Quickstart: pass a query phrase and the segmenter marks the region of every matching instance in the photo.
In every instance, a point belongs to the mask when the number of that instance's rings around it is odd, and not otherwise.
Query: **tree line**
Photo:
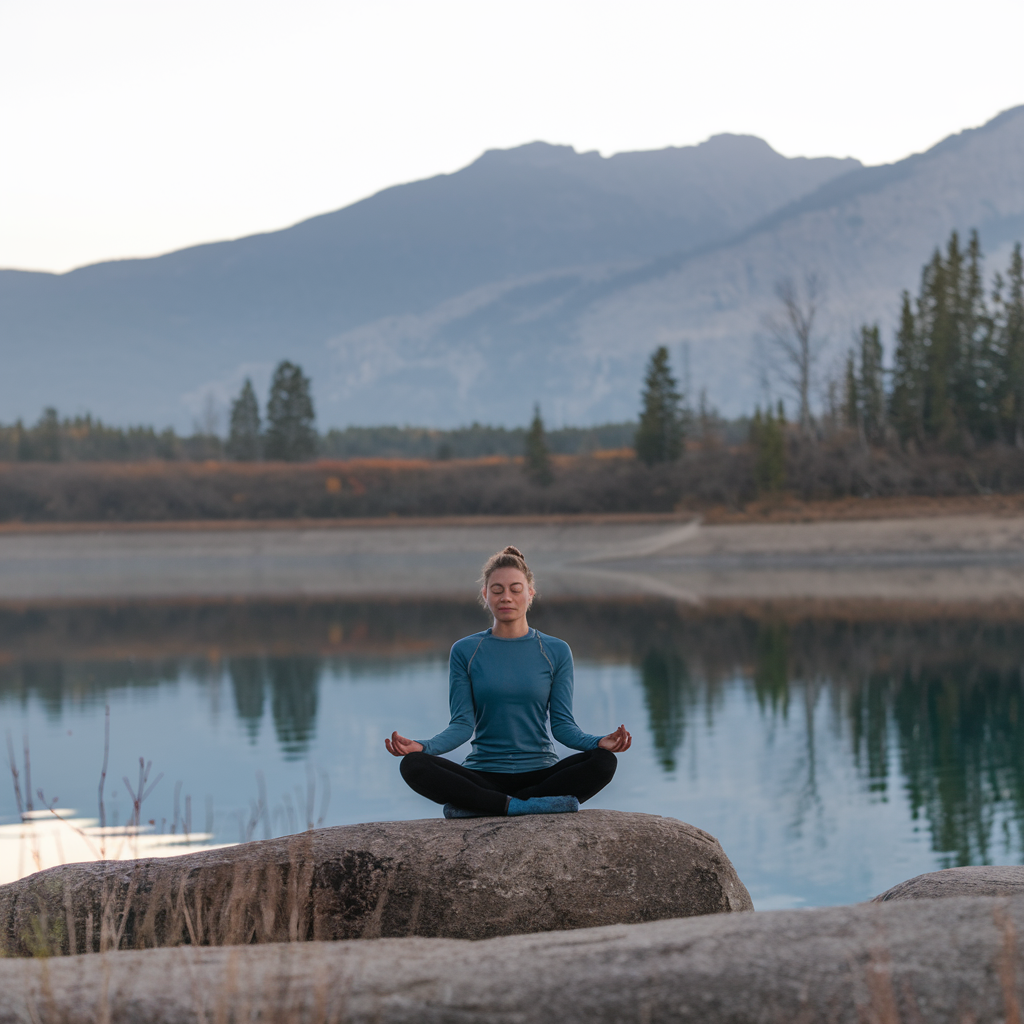
[[[1024,449],[1024,260],[1019,242],[1014,248],[1005,275],[997,272],[987,290],[978,233],[972,232],[965,247],[954,230],[944,249],[937,248],[923,269],[917,298],[903,291],[891,367],[886,367],[879,324],[864,324],[846,357],[843,381],[826,381],[827,399],[818,417],[811,410],[813,367],[822,347],[815,328],[822,297],[821,283],[811,274],[799,289],[790,279],[778,283],[779,314],[763,319],[772,343],[770,368],[792,394],[797,408],[796,422],[789,424],[782,400],[756,407],[747,424],[757,491],[779,491],[784,486],[789,447],[845,444],[851,437],[867,448],[891,446],[907,455],[972,452],[981,446],[1002,444]],[[634,442],[637,458],[651,466],[678,459],[696,434],[707,442],[707,424],[695,431],[695,416],[670,369],[668,348],[661,346],[649,358],[642,395],[642,407]]]
[[[790,423],[781,399],[755,408],[752,416],[723,421],[701,392],[697,407],[671,370],[668,348],[656,347],[646,364],[638,422],[546,431],[538,405],[528,428],[491,427],[479,424],[450,431],[405,427],[354,427],[317,433],[310,380],[296,363],[281,361],[273,375],[263,417],[249,378],[231,404],[227,439],[199,428],[190,438],[148,427],[114,428],[88,416],[62,420],[49,408],[34,427],[0,426],[0,458],[45,461],[100,459],[208,459],[304,461],[316,457],[401,457],[447,459],[489,455],[522,456],[525,473],[539,486],[554,482],[554,455],[633,447],[639,461],[649,466],[675,462],[694,443],[705,449],[747,443],[754,456],[753,473],[758,492],[778,491],[785,485],[788,450],[793,444],[816,445],[852,439],[867,447],[897,446],[905,454],[946,451],[967,452],[984,445],[1001,444],[1024,448],[1024,259],[1018,243],[1005,274],[996,274],[987,290],[978,235],[973,231],[965,247],[954,231],[944,249],[937,248],[923,269],[918,297],[903,292],[891,366],[887,368],[878,324],[864,324],[846,358],[843,379],[828,381],[826,403],[816,417],[811,408],[812,369],[822,347],[815,326],[823,291],[813,274],[799,287],[785,280],[777,288],[781,312],[763,320],[772,341],[773,370],[793,394],[797,417]]]
[[[0,426],[0,459],[15,461],[138,461],[150,459],[197,460],[228,458],[243,460],[262,458],[300,461],[317,455],[320,441],[316,432],[309,378],[293,363],[283,360],[274,371],[267,403],[264,427],[251,381],[247,379],[238,397],[232,402],[229,433],[226,442],[211,429],[197,428],[191,436],[179,436],[171,427],[159,432],[150,426],[115,427],[89,415],[62,418],[53,407],[45,409],[36,425],[26,427],[20,420],[9,426]]]
[[[520,457],[529,449],[528,438],[533,435],[536,455],[536,422],[529,427],[505,428],[476,423],[451,430],[390,426],[333,428],[323,433],[317,432],[310,380],[298,365],[284,360],[275,370],[263,416],[251,379],[246,379],[230,407],[227,437],[219,436],[213,426],[197,424],[193,434],[184,437],[170,428],[160,431],[148,426],[115,427],[89,415],[61,418],[55,408],[47,408],[35,425],[0,425],[0,461],[58,462],[62,461],[229,460],[240,461],[268,460],[303,461],[313,458],[404,458],[441,460],[493,456]],[[636,424],[627,422],[561,428],[547,432],[540,428],[548,466],[552,455],[572,455],[631,447]]]
[[[966,247],[962,247],[957,233],[953,231],[944,253],[937,248],[924,269],[916,302],[903,292],[893,365],[888,372],[883,366],[877,325],[862,327],[859,353],[851,353],[848,365],[845,407],[849,425],[861,429],[871,442],[882,443],[890,429],[902,443],[937,444],[970,449],[978,444],[1001,442],[1024,448],[1024,262],[1019,242],[1014,248],[1005,277],[997,273],[987,296],[978,233],[972,232]]]

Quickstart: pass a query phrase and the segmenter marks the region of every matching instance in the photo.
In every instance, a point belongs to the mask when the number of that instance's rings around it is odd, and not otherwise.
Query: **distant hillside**
[[[0,271],[0,334],[6,370],[0,378],[0,421],[37,416],[43,404],[56,404],[64,413],[89,410],[105,419],[190,426],[208,391],[225,400],[251,372],[262,395],[271,366],[282,356],[298,360],[313,377],[320,427],[414,422],[443,428],[472,422],[523,425],[537,400],[550,426],[629,420],[635,416],[644,360],[655,345],[690,341],[693,377],[728,416],[744,412],[760,396],[751,356],[780,276],[815,271],[827,284],[828,298],[821,322],[834,354],[845,348],[860,321],[879,319],[887,339],[902,287],[915,289],[922,264],[952,229],[979,229],[992,271],[1003,266],[1010,241],[1024,237],[1024,106],[894,165],[865,169],[854,161],[786,159],[754,137],[718,136],[697,147],[602,157],[540,143],[487,154],[460,172],[402,186],[281,232],[188,249],[159,258],[101,264],[60,276]]]
[[[492,384],[491,402],[502,415],[510,416],[522,389],[541,402],[553,421],[616,420],[634,416],[644,359],[655,345],[690,342],[692,377],[730,417],[748,411],[762,394],[753,358],[764,314],[776,308],[774,289],[780,277],[815,272],[825,282],[827,298],[819,326],[829,343],[819,365],[824,372],[849,345],[859,324],[879,320],[888,343],[903,287],[916,292],[922,265],[953,229],[978,229],[989,258],[987,270],[1004,269],[1012,240],[1024,238],[1024,106],[894,165],[858,169],[836,177],[723,242],[665,256],[620,271],[565,270],[473,293],[421,316],[387,317],[341,335],[331,343],[336,357],[332,389],[344,401],[359,404],[359,394],[386,390],[391,400],[420,407],[429,396],[436,419],[453,393],[471,398],[488,390],[485,382],[510,382],[505,393]],[[425,397],[419,387],[424,379],[433,384]]]
[[[513,424],[527,420],[532,400],[580,387],[570,355],[537,347],[530,323],[565,292],[565,281],[599,282],[668,253],[694,253],[713,246],[858,165],[852,160],[785,158],[754,137],[718,136],[699,146],[603,158],[541,143],[486,154],[460,172],[386,190],[370,199],[278,232],[188,249],[157,258],[97,264],[63,275],[0,271],[0,337],[7,371],[0,378],[0,420],[36,417],[44,404],[55,404],[64,412],[91,412],[108,420],[168,423],[187,428],[209,389],[224,401],[250,372],[259,381],[282,356],[299,360],[314,379],[321,426],[416,421],[445,427],[474,420]],[[504,354],[494,358],[492,332],[522,302],[529,308],[516,337],[515,380],[503,377]],[[602,420],[600,394],[582,414],[585,421]],[[629,414],[634,412],[636,380],[627,381]]]

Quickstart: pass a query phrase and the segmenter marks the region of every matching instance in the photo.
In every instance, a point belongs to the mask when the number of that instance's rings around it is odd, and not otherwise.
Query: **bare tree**
[[[761,322],[770,334],[772,345],[781,359],[775,369],[784,382],[794,392],[798,407],[798,420],[802,433],[809,434],[812,428],[810,397],[814,366],[821,352],[824,340],[816,337],[814,332],[815,322],[823,301],[823,286],[816,274],[806,274],[802,290],[791,277],[781,279],[776,286],[776,294],[782,306],[781,314],[766,315]]]

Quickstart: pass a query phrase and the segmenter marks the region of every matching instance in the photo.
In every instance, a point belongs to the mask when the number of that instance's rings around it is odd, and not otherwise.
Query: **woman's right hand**
[[[406,738],[394,731],[390,738],[386,738],[384,742],[387,749],[391,754],[397,757],[401,757],[413,752],[419,752],[423,750],[423,745],[417,741]]]

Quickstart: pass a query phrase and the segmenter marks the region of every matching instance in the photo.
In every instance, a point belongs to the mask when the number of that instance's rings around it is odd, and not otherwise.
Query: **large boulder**
[[[179,945],[218,945],[411,936],[481,939],[502,935],[648,921],[753,909],[749,895],[716,838],[674,818],[590,809],[577,814],[452,820],[437,819],[342,826],[177,857],[75,864],[49,869],[0,888],[0,955],[58,954]]]
[[[946,898],[974,896],[1013,896],[1024,895],[1024,866],[968,866],[952,868],[923,874],[900,883],[875,897],[872,902],[888,902],[897,900]]]
[[[549,1024],[606,1024],[682,1022],[697,1024],[1003,1024],[1021,1021],[1021,937],[1024,933],[1024,899],[977,898],[728,915],[500,938],[479,942],[420,938],[336,943],[297,943],[239,947],[142,950],[29,961],[0,961],[0,1024],[59,1021],[63,1024],[188,1024],[219,1021],[358,1022],[382,1024]]]

